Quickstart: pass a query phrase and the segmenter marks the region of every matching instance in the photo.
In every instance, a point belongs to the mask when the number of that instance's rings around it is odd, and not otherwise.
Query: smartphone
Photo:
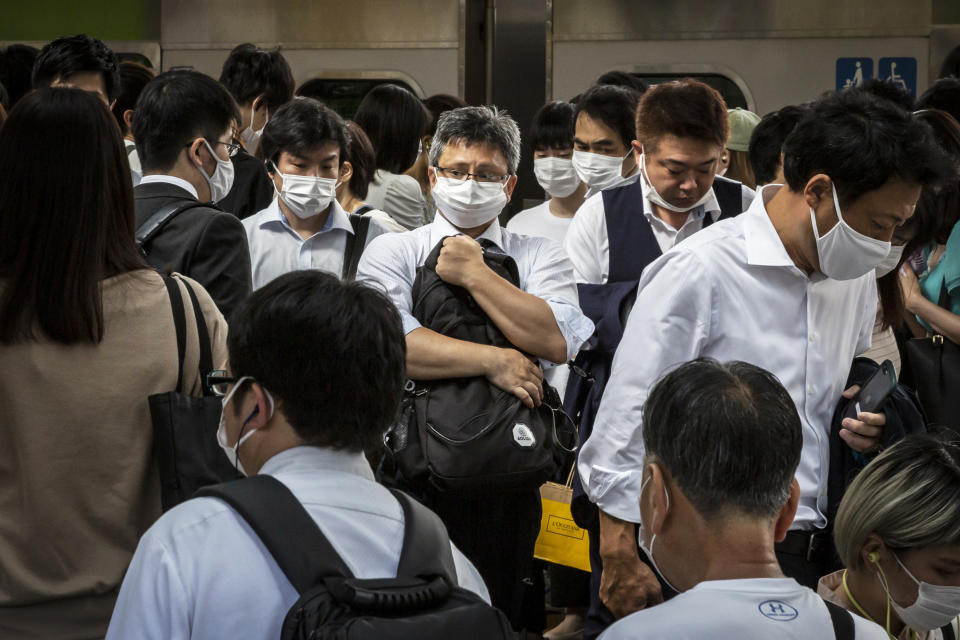
[[[897,387],[897,379],[893,363],[889,360],[885,360],[870,378],[863,384],[861,388],[851,401],[847,411],[847,416],[856,419],[859,414],[863,412],[873,413],[878,410]]]

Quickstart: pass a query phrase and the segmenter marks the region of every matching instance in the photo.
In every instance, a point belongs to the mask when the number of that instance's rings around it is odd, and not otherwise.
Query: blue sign
[[[900,57],[898,58],[880,58],[878,66],[878,79],[893,83],[911,94],[915,97],[917,92],[917,62],[916,58],[910,57]]]
[[[836,64],[836,90],[841,90],[853,87],[861,86],[864,82],[873,78],[873,58],[838,58]]]

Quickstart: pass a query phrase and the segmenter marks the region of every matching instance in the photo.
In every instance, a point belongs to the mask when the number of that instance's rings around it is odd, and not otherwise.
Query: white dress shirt
[[[588,198],[578,210],[564,240],[564,246],[573,265],[577,282],[588,284],[606,284],[609,273],[609,244],[603,197],[601,192]],[[683,226],[678,230],[658,217],[648,196],[650,189],[639,173],[616,186],[623,186],[641,180],[644,197],[642,201],[644,215],[649,223],[661,251],[665,253],[674,246],[703,228],[703,218],[709,214],[715,222],[720,215],[721,210],[712,188],[709,192],[709,199],[702,205],[692,210]],[[754,191],[742,185],[742,211],[754,200]]]
[[[124,138],[125,149],[134,186],[135,186],[139,183],[143,173],[141,164],[136,147],[135,142]]]
[[[741,640],[795,639],[800,640],[835,638],[830,614],[823,600],[812,591],[789,578],[747,579],[706,581],[664,603],[639,611],[616,622],[600,636],[601,640],[700,640],[704,638],[734,638]],[[882,628],[858,615],[852,614],[857,640],[886,640],[887,636]]]
[[[477,239],[489,239],[499,250],[513,258],[517,265],[520,278],[520,289],[545,301],[550,307],[559,328],[567,344],[567,358],[571,359],[593,332],[594,325],[580,310],[577,290],[569,261],[560,245],[547,239],[523,236],[504,230],[496,219]],[[400,312],[405,335],[423,325],[412,315],[412,290],[418,266],[423,265],[434,246],[447,236],[463,235],[440,214],[430,224],[406,233],[383,235],[373,241],[362,256],[358,268],[357,279],[375,284],[384,290]]]
[[[642,436],[642,407],[652,386],[671,368],[699,357],[750,362],[776,375],[796,404],[803,428],[803,449],[797,477],[802,495],[793,528],[806,529],[825,527],[831,417],[842,394],[854,356],[869,348],[877,302],[874,271],[854,281],[836,281],[817,273],[809,277],[792,262],[769,218],[764,205],[782,186],[766,186],[747,211],[734,219],[720,221],[677,246],[647,267],[640,281],[638,295],[619,346],[590,438],[582,447],[577,468],[589,497],[610,515],[637,523],[644,451]]]
[[[305,240],[288,224],[276,197],[267,208],[242,221],[247,234],[251,260],[253,290],[258,289],[279,276],[292,271],[307,269],[321,270],[340,277],[344,264],[344,255],[348,238],[354,235],[349,216],[336,200],[332,201],[329,215],[322,229]],[[371,216],[365,246],[380,235],[391,231],[376,218]]]
[[[183,503],[162,516],[143,536],[125,577],[107,635],[107,639],[172,640],[232,640],[236,638],[279,638],[283,618],[299,596],[248,523],[228,505],[217,498],[196,498]],[[283,482],[305,507],[355,577],[363,579],[395,577],[405,533],[402,507],[384,486],[377,484],[363,454],[305,446],[283,451],[266,462],[259,473],[271,475]],[[489,602],[489,595],[475,568],[451,543],[459,584]]]
[[[549,199],[541,204],[519,212],[508,221],[506,229],[511,232],[524,235],[548,238],[562,244],[574,218],[558,216],[552,213],[549,208],[550,201]]]
[[[393,219],[407,229],[414,229],[424,225],[427,218],[426,203],[419,182],[413,177],[403,174],[394,174],[382,169],[378,169],[369,185],[366,200],[367,204],[387,212]]]
[[[181,178],[169,175],[157,174],[143,176],[140,180],[139,184],[165,183],[173,185],[185,190],[196,199],[199,200],[198,194],[194,186],[189,182]]]

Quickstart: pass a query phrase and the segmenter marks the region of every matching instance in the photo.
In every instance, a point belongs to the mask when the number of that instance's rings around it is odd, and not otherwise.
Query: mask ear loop
[[[238,434],[235,459],[235,471],[239,474],[239,450],[243,437],[244,429],[252,418],[259,413],[259,405],[256,405],[252,411],[242,424]],[[263,389],[270,406],[268,420],[272,418],[274,414],[275,408],[274,400],[270,394],[266,389]]]

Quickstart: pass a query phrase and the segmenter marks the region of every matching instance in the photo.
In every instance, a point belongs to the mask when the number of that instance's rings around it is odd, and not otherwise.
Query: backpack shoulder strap
[[[186,288],[192,304],[195,317],[198,335],[199,347],[199,373],[203,395],[207,395],[206,377],[213,369],[211,341],[210,340],[204,316],[198,300],[192,286],[185,280],[181,280]]]
[[[135,239],[138,246],[142,248],[162,230],[162,228],[178,215],[184,211],[197,207],[209,207],[210,204],[201,203],[197,201],[189,201],[177,200],[161,208],[152,215],[136,230]]]
[[[359,261],[365,247],[371,218],[360,214],[349,214],[349,218],[354,232],[352,236],[348,238],[345,250],[342,274],[342,280],[353,281],[355,278]]]
[[[395,489],[390,491],[402,506],[405,520],[403,546],[397,572],[397,577],[426,576],[442,576],[452,585],[458,585],[456,570],[446,527],[437,515],[405,493]]]
[[[851,613],[840,606],[826,600],[823,600],[829,612],[834,631],[835,636],[837,640],[855,640],[855,627],[854,620]]]
[[[327,577],[353,578],[352,573],[304,507],[283,483],[270,475],[258,475],[231,482],[202,488],[194,495],[220,498],[241,515],[260,539],[290,582],[301,595]]]
[[[352,215],[363,216],[375,208],[368,204],[365,204],[355,210]]]
[[[177,282],[174,278],[160,274],[167,289],[171,305],[177,341],[178,357],[178,377],[176,389],[182,392],[183,373],[186,343],[186,324],[185,311],[182,296]]]

